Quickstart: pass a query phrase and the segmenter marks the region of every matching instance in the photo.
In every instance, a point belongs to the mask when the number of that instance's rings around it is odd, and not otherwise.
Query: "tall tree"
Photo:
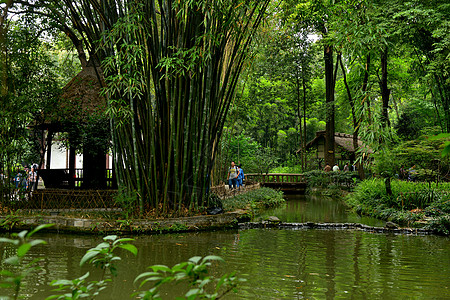
[[[335,0],[319,0],[299,1],[301,2],[286,0],[283,7],[287,15],[286,19],[300,23],[305,28],[313,28],[316,34],[320,34],[323,44],[323,54],[326,96],[325,94],[326,112],[326,128],[325,151],[325,161],[333,165],[335,162],[335,99],[334,95],[335,91],[336,75],[334,71],[334,48],[329,30],[329,19],[332,14]]]
[[[119,185],[137,198],[141,212],[146,209],[162,213],[170,211],[182,212],[186,209],[196,209],[207,204],[205,196],[209,183],[209,177],[222,133],[223,126],[248,49],[256,30],[265,17],[264,12],[270,0],[241,2],[225,1],[125,0],[121,1],[71,0],[53,1],[42,1],[50,11],[48,15],[55,18],[61,28],[73,28],[79,32],[77,36],[88,50],[90,62],[95,66],[98,62],[102,63],[107,83],[106,95],[109,100],[114,158]],[[68,25],[65,15],[70,17],[72,24]]]
[[[448,54],[450,50],[450,42],[448,34],[450,23],[448,16],[450,13],[450,7],[447,0],[437,0],[423,1],[413,0],[415,1],[401,2],[395,7],[392,19],[399,37],[400,37],[403,44],[408,44],[413,47],[412,56],[417,60],[418,66],[415,70],[422,83],[435,106],[436,110],[436,114],[439,119],[443,118],[442,130],[445,132],[450,132],[450,66],[448,58]]]

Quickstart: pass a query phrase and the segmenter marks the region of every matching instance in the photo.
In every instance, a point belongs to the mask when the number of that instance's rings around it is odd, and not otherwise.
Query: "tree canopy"
[[[262,171],[257,162],[268,164],[269,168],[290,167],[303,171],[318,167],[310,162],[304,148],[318,130],[327,130],[326,161],[334,162],[334,132],[353,133],[355,149],[358,135],[376,151],[380,145],[396,148],[401,143],[450,131],[449,22],[450,5],[446,1],[354,0],[339,1],[323,0],[205,1],[100,0],[17,0],[3,2],[0,29],[2,94],[2,163],[9,161],[16,148],[6,149],[30,139],[25,129],[30,121],[48,113],[62,86],[82,68],[95,67],[105,77],[103,93],[108,102],[106,118],[119,187],[132,195],[141,211],[152,210],[159,212],[195,210],[208,205],[206,196],[209,186],[225,180],[224,167],[231,160],[239,161],[247,171]],[[440,138],[445,143],[449,137],[444,135]],[[77,57],[79,66],[72,62]]]

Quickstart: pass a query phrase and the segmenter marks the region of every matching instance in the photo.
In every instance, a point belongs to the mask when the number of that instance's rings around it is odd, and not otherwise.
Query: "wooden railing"
[[[74,174],[71,178],[69,169],[44,169],[38,170],[38,174],[44,181],[44,185],[48,188],[59,188],[64,189],[72,187],[78,188],[82,188],[82,184],[84,180],[84,174],[83,169],[78,168],[74,170]],[[106,188],[113,188],[113,169],[105,169],[105,176]]]
[[[246,181],[262,183],[304,183],[305,179],[303,174],[298,174],[278,173],[274,173],[262,174],[256,173],[252,173],[250,174],[245,174],[246,180]]]
[[[69,189],[43,189],[34,191],[29,199],[25,199],[16,205],[20,208],[25,209],[51,209],[55,210],[68,209],[104,209],[121,208],[120,204],[115,201],[114,197],[118,192],[114,190],[91,190]]]

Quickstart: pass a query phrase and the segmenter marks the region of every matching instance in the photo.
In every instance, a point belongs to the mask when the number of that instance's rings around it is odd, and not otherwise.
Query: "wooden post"
[[[52,130],[49,129],[48,131],[47,142],[47,153],[46,164],[45,168],[48,170],[50,169],[51,161],[51,152],[52,140],[53,134]]]
[[[76,151],[74,147],[70,147],[69,152],[69,188],[75,188],[75,177],[74,179],[75,173],[75,165],[76,155]]]

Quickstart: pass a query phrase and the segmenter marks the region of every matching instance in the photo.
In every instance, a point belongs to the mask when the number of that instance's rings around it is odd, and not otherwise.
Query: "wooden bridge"
[[[268,187],[276,189],[280,189],[285,192],[300,193],[304,193],[306,186],[306,181],[303,174],[293,174],[277,173],[273,173],[261,174],[253,173],[251,174],[245,174],[246,179],[246,183],[250,183],[255,182],[260,183],[261,186]]]

